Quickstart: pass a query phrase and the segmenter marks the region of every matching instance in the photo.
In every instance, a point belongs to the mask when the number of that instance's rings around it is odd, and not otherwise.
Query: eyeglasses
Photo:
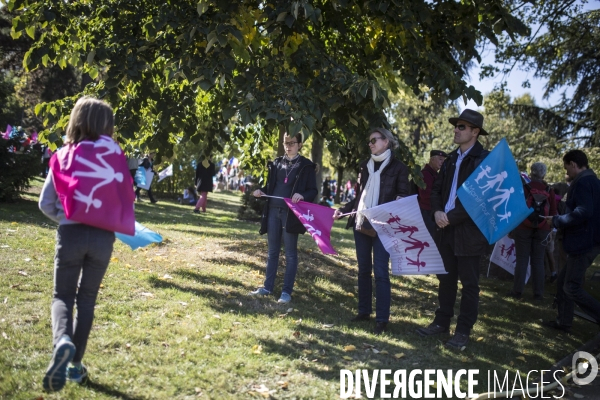
[[[474,128],[473,126],[469,126],[464,124],[458,124],[460,125],[456,125],[456,127],[459,131],[463,131],[465,130],[467,126],[472,129]]]
[[[367,141],[367,144],[374,144],[378,141],[376,140],[385,140],[381,137],[375,137]]]
[[[288,147],[291,147],[298,143],[297,141],[292,141],[290,142],[284,142],[284,145]]]

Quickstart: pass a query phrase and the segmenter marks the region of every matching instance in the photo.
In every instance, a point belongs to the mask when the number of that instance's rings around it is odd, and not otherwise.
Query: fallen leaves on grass
[[[147,292],[143,292],[139,294],[142,296],[147,297],[154,297],[154,294]]]
[[[479,337],[475,340],[478,342],[482,341],[485,339],[483,337]]]
[[[345,360],[349,361],[353,361],[353,358],[348,356],[343,356],[342,358]]]
[[[19,274],[23,276],[28,276],[28,273],[24,271],[18,271],[18,275]]]
[[[325,328],[333,328],[334,326],[334,324],[323,324],[322,327]]]
[[[8,335],[4,332],[2,332],[2,335],[5,340],[9,340],[9,339]]]
[[[516,357],[517,360],[520,360],[524,362],[527,360],[522,356]]]
[[[405,356],[405,354],[403,353],[396,353],[398,354],[394,354],[394,357],[397,359],[399,359]]]
[[[262,352],[262,346],[260,345],[254,345],[252,348],[252,353],[255,354],[261,354]]]
[[[344,347],[344,351],[347,352],[355,351],[356,349],[357,348],[353,345],[349,345]]]
[[[261,385],[252,385],[251,390],[266,398],[267,398],[271,397],[271,393],[272,393],[276,392],[274,390],[272,391],[265,386],[264,384],[259,384]]]
[[[281,389],[286,390],[288,390],[288,387],[289,385],[287,381],[278,381],[277,383],[280,385]]]

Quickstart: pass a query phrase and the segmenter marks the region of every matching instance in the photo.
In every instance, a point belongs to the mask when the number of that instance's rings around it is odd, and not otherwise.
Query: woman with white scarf
[[[373,332],[378,335],[387,330],[387,325],[389,321],[391,300],[391,289],[389,275],[389,254],[385,249],[377,235],[362,211],[409,195],[409,189],[408,170],[407,166],[393,156],[392,150],[398,147],[398,142],[391,132],[382,128],[376,128],[372,132],[367,143],[371,152],[371,158],[360,164],[356,189],[356,197],[345,206],[335,211],[334,218],[339,219],[341,215],[351,212],[357,212],[350,217],[346,228],[353,227],[358,265],[358,314],[351,320],[355,322],[370,320],[372,311],[372,272],[375,277],[376,311],[376,324]]]

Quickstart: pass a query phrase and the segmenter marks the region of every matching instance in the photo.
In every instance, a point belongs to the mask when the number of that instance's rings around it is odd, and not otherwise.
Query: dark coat
[[[428,163],[421,171],[423,178],[424,182],[427,186],[423,189],[418,187],[418,199],[420,208],[424,210],[431,210],[430,198],[432,189],[437,176],[438,172],[433,169]]]
[[[487,251],[488,243],[486,239],[467,212],[457,196],[454,208],[447,215],[450,225],[454,227],[454,248],[455,256],[478,256],[483,254]],[[456,164],[458,157],[458,148],[450,153],[444,162],[435,181],[431,194],[432,219],[435,212],[440,211],[444,212],[445,206],[448,201],[456,168]],[[457,190],[486,157],[489,153],[477,140],[473,147],[462,161],[458,175]],[[441,235],[436,235],[439,240],[444,233],[444,229],[441,229]]]
[[[197,186],[199,180],[201,180],[200,186],[196,188],[198,192],[213,192],[213,177],[215,174],[215,165],[209,161],[208,169],[204,167],[201,162],[198,163],[196,169],[195,181]]]
[[[389,163],[382,171],[380,177],[380,190],[379,194],[378,205],[394,201],[398,196],[405,197],[409,195],[409,189],[408,170],[407,166],[392,155]],[[367,167],[368,159],[360,163],[356,187],[356,197],[339,210],[343,213],[347,213],[356,210],[360,201],[361,196],[369,177],[369,172]],[[353,227],[356,219],[354,214],[349,217],[346,229]]]
[[[578,174],[571,184],[567,193],[566,208],[566,212],[564,215],[554,216],[552,221],[554,227],[564,230],[563,246],[566,253],[570,255],[579,255],[587,252],[595,246],[600,245],[600,182],[593,170],[587,169]]]
[[[318,194],[316,182],[316,165],[310,160],[300,155],[300,163],[292,191],[292,194],[298,193],[302,195],[305,202],[312,202]],[[274,191],[277,178],[277,169],[284,157],[279,157],[267,163],[268,174],[266,186],[260,189],[264,193],[271,196]],[[307,230],[292,211],[288,209],[286,220],[286,232],[291,233],[304,234]],[[269,208],[269,198],[266,199],[261,220],[261,227],[259,231],[261,235],[267,233]]]

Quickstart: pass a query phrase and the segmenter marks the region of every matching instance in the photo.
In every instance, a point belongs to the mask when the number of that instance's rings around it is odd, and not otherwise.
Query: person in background
[[[73,154],[88,154],[90,148],[98,158],[105,147],[81,148],[85,144],[101,140],[120,150],[119,145],[111,139],[106,141],[106,136],[112,137],[114,128],[113,109],[105,102],[86,96],[79,99],[72,110],[66,132],[65,146],[58,151],[50,163],[51,168],[42,189],[38,206],[46,216],[59,224],[56,236],[56,247],[54,261],[54,284],[51,310],[54,351],[52,359],[43,379],[43,386],[46,391],[52,392],[62,390],[67,380],[81,384],[87,377],[88,372],[82,361],[92,326],[97,296],[111,257],[115,236],[115,232],[67,219],[62,201],[69,195],[64,189],[74,183],[81,190],[80,183],[89,172],[89,168],[78,163],[71,163],[66,161],[77,157]],[[128,215],[133,227],[133,206],[134,196],[131,190],[131,179],[127,171],[127,162],[122,153],[109,159],[113,164],[109,166],[115,178],[97,188],[95,196],[110,192],[110,203],[105,200],[99,206],[89,207],[89,213],[115,224],[105,214],[112,212],[122,217]],[[80,181],[74,182],[63,177],[80,174]],[[77,311],[74,319],[72,314],[76,304]],[[119,209],[125,210],[125,214],[118,213]],[[97,177],[86,178],[97,181]]]
[[[326,176],[325,180],[323,181],[322,188],[322,201],[328,202],[326,201],[331,200],[332,193],[331,188],[331,181],[329,176]]]
[[[297,246],[299,234],[304,234],[307,230],[294,213],[288,207],[283,198],[290,198],[293,203],[301,201],[312,202],[318,193],[316,182],[316,165],[310,160],[298,154],[302,147],[303,139],[302,132],[292,136],[284,135],[284,143],[285,155],[267,163],[268,174],[266,184],[263,188],[255,190],[252,195],[258,198],[266,196],[266,203],[264,207],[261,222],[260,235],[267,233],[268,251],[268,256],[263,287],[258,288],[249,294],[256,296],[260,295],[265,296],[273,293],[281,249],[282,239],[285,251],[286,267],[282,292],[277,303],[287,303],[291,301],[298,263]]]
[[[430,200],[432,188],[439,171],[448,154],[440,150],[432,150],[430,153],[430,158],[428,164],[425,165],[421,171],[426,188],[420,188],[415,185],[414,186],[417,190],[413,189],[416,194],[418,194],[418,201],[424,221],[432,236],[436,230],[435,224],[431,210],[431,205]]]
[[[361,163],[359,167],[356,198],[334,212],[334,219],[339,219],[344,214],[355,211],[355,215],[350,216],[346,228],[353,227],[358,268],[358,313],[350,320],[354,322],[370,320],[372,311],[373,284],[372,273],[375,278],[375,295],[376,301],[374,334],[379,335],[386,331],[389,322],[391,302],[391,287],[389,275],[389,254],[362,211],[407,196],[409,192],[408,167],[394,157],[392,150],[397,148],[399,144],[397,140],[389,130],[382,128],[376,128],[370,134],[367,142],[372,156]]]
[[[47,145],[45,145],[44,148],[42,155],[42,166],[43,170],[42,174],[44,178],[46,178],[48,174],[49,168],[49,163],[53,153]]]
[[[590,168],[586,154],[580,150],[572,150],[563,155],[563,163],[569,177],[572,181],[567,194],[566,211],[564,215],[546,217],[547,222],[552,224],[555,228],[564,230],[563,246],[567,256],[566,265],[560,270],[557,282],[557,288],[556,301],[558,314],[556,319],[543,323],[547,326],[565,332],[570,332],[574,315],[574,305],[577,304],[581,309],[595,320],[600,322],[600,302],[584,290],[583,283],[586,271],[600,253],[600,181],[596,175]]]
[[[515,243],[516,261],[513,289],[508,293],[508,297],[521,298],[524,289],[528,265],[531,265],[531,278],[534,300],[542,300],[544,292],[544,256],[552,228],[540,215],[532,215],[524,220],[518,227],[511,232],[511,236]],[[550,216],[555,216],[557,212],[554,192],[544,180],[547,170],[546,164],[537,162],[531,165],[530,177],[531,181],[523,186],[526,199],[533,196],[532,192],[546,199],[542,203]]]
[[[127,157],[127,161],[129,170],[132,177],[135,181],[135,176],[139,167],[140,163],[140,160],[136,157],[132,155],[129,157]]]
[[[155,154],[154,152],[146,154],[140,165],[146,170],[150,170],[155,176],[156,174],[153,168],[153,161]],[[157,202],[152,194],[152,190],[151,186],[152,182],[150,182],[148,189],[145,189],[152,204]],[[140,191],[143,189],[138,186],[135,192],[137,202],[142,202],[140,195]]]
[[[197,164],[195,179],[196,179],[196,187],[199,197],[193,212],[195,213],[199,213],[201,208],[204,214],[206,210],[208,193],[213,191],[213,177],[215,174],[215,165],[212,163],[210,155],[201,162]]]

